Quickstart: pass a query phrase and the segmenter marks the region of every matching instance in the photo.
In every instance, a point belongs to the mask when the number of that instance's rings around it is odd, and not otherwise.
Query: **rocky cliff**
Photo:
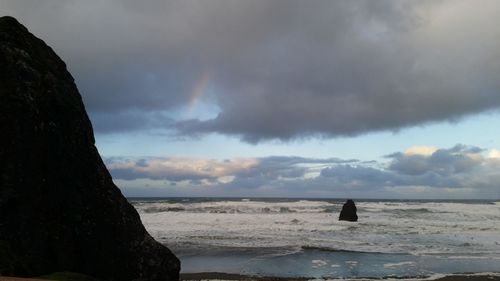
[[[136,211],[127,201],[113,182],[96,149],[91,125],[73,78],[67,70],[64,62],[41,40],[37,38],[12,17],[1,17],[0,25],[0,249],[4,262],[0,274],[39,275],[56,271],[71,271],[83,273],[107,280],[178,280],[180,261],[165,247],[154,240],[144,228]]]

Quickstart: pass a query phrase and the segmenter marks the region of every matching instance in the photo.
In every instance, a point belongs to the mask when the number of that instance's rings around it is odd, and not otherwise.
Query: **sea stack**
[[[0,17],[0,255],[0,275],[36,276],[61,271],[68,271],[86,274],[105,280],[179,280],[180,262],[170,250],[153,239],[146,231],[137,212],[114,184],[95,146],[92,128],[73,78],[67,70],[65,64],[48,45],[33,35],[13,17]]]
[[[356,222],[358,219],[357,213],[357,209],[353,200],[349,199],[344,204],[340,213],[339,220],[351,221]]]

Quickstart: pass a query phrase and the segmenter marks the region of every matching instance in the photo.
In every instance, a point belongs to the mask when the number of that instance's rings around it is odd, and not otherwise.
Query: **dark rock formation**
[[[43,41],[30,34],[27,29],[11,17],[1,17],[0,22],[0,244],[0,249],[8,249],[5,265],[0,265],[0,275],[14,274],[28,276],[45,274],[57,271],[72,271],[86,274],[107,280],[179,280],[180,261],[165,247],[154,240],[144,228],[136,211],[127,201],[113,182],[94,145],[93,131],[74,81],[65,64]]]
[[[357,211],[357,209],[353,200],[349,199],[350,200],[347,200],[345,204],[344,204],[340,213],[339,220],[354,221],[354,222],[358,220]]]

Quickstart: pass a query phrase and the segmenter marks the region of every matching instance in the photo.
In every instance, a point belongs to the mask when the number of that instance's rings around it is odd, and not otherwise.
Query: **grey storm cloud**
[[[388,156],[391,160],[385,168],[375,168],[363,165],[344,164],[322,169],[321,176],[332,180],[330,181],[339,186],[360,188],[404,187],[423,186],[435,188],[464,188],[496,190],[496,193],[500,192],[498,184],[500,177],[500,159],[496,157],[484,156],[484,149],[459,144],[451,148],[438,149],[429,154],[415,154],[404,152],[398,152]]]
[[[426,1],[365,1],[227,0],[132,1],[128,0],[92,1],[23,1],[1,0],[0,13],[16,16],[34,32],[48,42],[67,62],[76,79],[94,123],[100,133],[158,128],[173,130],[188,136],[209,133],[233,135],[252,143],[270,139],[288,140],[313,136],[327,137],[352,136],[374,131],[399,129],[431,122],[454,121],[465,116],[500,108],[500,2],[494,0]],[[211,119],[185,119],[170,115],[189,105],[197,82],[207,73],[212,93],[208,101],[217,105],[219,113]]]
[[[424,189],[427,193],[416,193],[428,198],[444,192],[451,198],[461,192],[469,192],[475,196],[498,196],[500,177],[500,158],[497,150],[486,151],[477,147],[458,145],[454,147],[438,149],[431,153],[398,152],[388,156],[389,162],[364,162],[356,160],[344,160],[336,158],[325,159],[273,156],[258,158],[219,160],[192,158],[145,158],[131,159],[119,157],[104,159],[114,179],[126,182],[132,180],[159,180],[179,183],[175,187],[182,195],[192,189],[213,195],[230,194],[241,195],[252,191],[254,195],[265,189],[264,194],[279,196],[342,196],[352,194],[371,196],[397,197],[392,192],[411,192]],[[157,188],[156,194],[161,188]]]
[[[421,175],[429,172],[433,172],[442,175],[456,174],[466,172],[475,169],[483,163],[484,159],[481,157],[474,157],[483,150],[477,147],[469,147],[462,145],[458,145],[449,149],[438,149],[430,155],[410,155],[402,153],[398,153],[388,156],[393,159],[389,167],[390,170],[396,171],[399,173],[409,175]]]
[[[358,162],[358,160],[352,159],[346,160],[335,158],[320,159],[288,156],[270,156],[268,157],[258,158],[258,164],[251,167],[247,170],[243,170],[236,175],[238,179],[249,178],[261,178],[267,181],[283,178],[301,178],[313,167],[329,166],[333,164],[352,163]]]
[[[372,191],[376,190],[379,191],[385,187],[405,187],[424,186],[436,188],[464,188],[465,186],[461,176],[441,175],[433,170],[427,173],[416,175],[411,175],[403,174],[389,170],[383,169],[377,169],[369,167],[348,165],[342,165],[340,166],[326,168],[320,173],[325,182],[329,182],[329,188],[338,188],[346,190],[352,189],[359,190]],[[471,174],[467,174],[469,177]]]

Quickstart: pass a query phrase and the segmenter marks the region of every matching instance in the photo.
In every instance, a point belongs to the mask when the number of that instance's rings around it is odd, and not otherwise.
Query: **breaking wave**
[[[304,250],[311,249],[330,251],[344,251],[397,254],[459,256],[465,253],[469,256],[488,257],[500,257],[500,204],[496,202],[475,202],[381,201],[357,201],[359,222],[354,223],[337,220],[343,201],[337,200],[262,200],[248,199],[230,200],[226,199],[214,200],[198,200],[170,199],[168,200],[138,200],[133,202],[149,232],[157,239],[176,247],[219,247],[264,248],[272,247]]]

